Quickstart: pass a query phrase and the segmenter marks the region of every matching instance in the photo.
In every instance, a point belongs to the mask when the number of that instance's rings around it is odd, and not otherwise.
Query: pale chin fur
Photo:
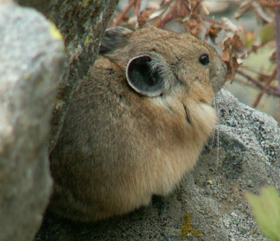
[[[161,186],[154,187],[153,194],[162,195],[166,195],[172,191],[179,183],[182,178],[186,172],[190,170],[194,167],[202,149],[205,144],[212,133],[214,128],[216,124],[216,112],[214,108],[210,105],[202,102],[197,102],[195,105],[191,104],[195,108],[190,109],[190,113],[191,123],[188,123],[184,116],[183,109],[178,109],[178,101],[171,98],[165,98],[157,97],[152,99],[154,103],[156,103],[167,110],[171,110],[178,113],[177,118],[183,118],[182,122],[186,122],[185,128],[188,129],[186,139],[192,139],[192,142],[187,142],[185,146],[181,146],[173,147],[174,148],[172,152],[169,149],[169,154],[165,156],[164,160],[161,161],[166,164],[160,168],[169,169],[162,172],[166,173],[170,173],[168,177],[157,177],[162,178],[161,182]],[[175,161],[178,164],[173,165]],[[155,150],[156,154],[159,150]],[[173,108],[177,106],[177,109]],[[159,156],[163,156],[159,154]],[[180,111],[181,115],[179,113]]]

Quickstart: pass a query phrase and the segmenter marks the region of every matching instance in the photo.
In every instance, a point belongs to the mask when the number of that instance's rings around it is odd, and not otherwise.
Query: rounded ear
[[[104,37],[101,43],[100,50],[100,54],[106,54],[117,47],[120,44],[134,32],[130,30],[130,29],[118,26],[116,27],[111,27],[113,28],[106,29]]]
[[[128,63],[126,70],[126,76],[128,83],[137,93],[150,97],[154,97],[158,96],[162,94],[166,88],[166,83],[165,79],[166,75],[166,69],[165,62],[159,58],[156,54],[142,54],[132,58]]]

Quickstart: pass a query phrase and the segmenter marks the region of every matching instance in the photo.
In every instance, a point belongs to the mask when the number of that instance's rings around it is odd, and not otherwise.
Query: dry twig
[[[278,97],[280,97],[280,91],[277,90],[277,88],[273,88],[265,85],[263,84],[259,81],[250,76],[239,69],[237,69],[236,72],[237,73],[246,78],[246,79],[250,81],[256,86],[262,89],[263,90],[264,90],[269,94],[274,95]]]

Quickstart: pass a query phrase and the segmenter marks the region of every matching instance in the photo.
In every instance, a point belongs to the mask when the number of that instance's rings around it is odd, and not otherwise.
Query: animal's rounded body
[[[56,146],[50,156],[52,173],[55,183],[50,209],[62,216],[81,221],[93,221],[129,212],[150,202],[152,195],[165,195],[171,192],[186,172],[194,166],[205,143],[213,131],[216,121],[216,115],[212,104],[213,96],[221,87],[225,81],[226,71],[225,65],[213,48],[189,34],[179,34],[161,30],[150,26],[133,32],[117,28],[109,30],[103,42],[102,52],[80,87],[75,91]]]

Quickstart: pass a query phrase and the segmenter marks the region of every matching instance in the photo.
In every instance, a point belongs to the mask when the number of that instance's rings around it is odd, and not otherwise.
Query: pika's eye
[[[205,66],[209,64],[209,56],[206,54],[204,54],[199,57],[199,62],[203,65]]]

